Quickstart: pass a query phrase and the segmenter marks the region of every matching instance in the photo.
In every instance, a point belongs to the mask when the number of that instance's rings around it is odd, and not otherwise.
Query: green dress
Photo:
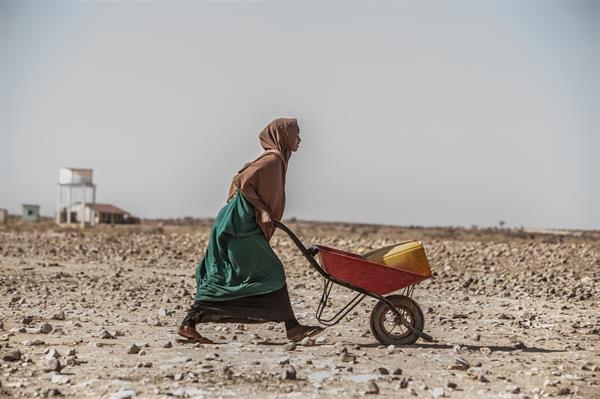
[[[235,299],[270,293],[285,288],[285,275],[283,265],[267,241],[255,220],[255,210],[238,189],[236,194],[219,212],[212,226],[207,249],[204,257],[196,267],[196,275],[197,289],[195,297],[197,301],[230,301]]]

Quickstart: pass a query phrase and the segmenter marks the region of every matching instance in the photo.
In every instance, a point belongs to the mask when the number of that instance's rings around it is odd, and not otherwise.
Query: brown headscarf
[[[244,196],[255,208],[256,221],[268,240],[272,237],[275,229],[268,220],[268,215],[273,220],[280,220],[283,215],[285,204],[285,181],[288,162],[292,154],[291,145],[299,134],[299,127],[296,119],[286,118],[278,118],[268,124],[259,135],[260,142],[265,151],[255,160],[247,164],[235,175],[231,184],[227,201],[234,197],[239,189]]]

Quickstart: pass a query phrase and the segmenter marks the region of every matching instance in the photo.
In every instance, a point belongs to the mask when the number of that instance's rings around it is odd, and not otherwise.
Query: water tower
[[[93,226],[95,223],[95,213],[96,187],[93,183],[93,169],[71,168],[61,168],[59,171],[59,178],[57,200],[57,209],[56,222],[69,224],[79,222],[83,228],[86,222]]]

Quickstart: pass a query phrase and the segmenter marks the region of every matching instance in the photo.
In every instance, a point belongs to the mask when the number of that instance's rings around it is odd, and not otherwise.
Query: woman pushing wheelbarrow
[[[424,316],[419,306],[411,297],[415,284],[432,276],[422,244],[416,241],[408,241],[360,255],[316,245],[307,249],[291,230],[280,222],[285,206],[285,179],[289,160],[300,144],[299,127],[296,119],[275,119],[258,136],[265,151],[255,160],[245,165],[233,178],[227,203],[218,214],[212,226],[207,249],[204,258],[196,267],[197,290],[195,300],[177,331],[179,335],[198,343],[213,343],[198,333],[195,326],[207,322],[284,322],[288,340],[299,341],[323,331],[321,327],[300,325],[295,317],[290,302],[283,265],[269,244],[275,228],[280,228],[288,234],[313,268],[323,276],[324,288],[316,313],[317,321],[326,326],[337,324],[367,296],[378,300],[371,314],[371,332],[383,344],[412,344],[419,338],[432,340],[431,336],[423,332]],[[356,291],[355,297],[332,317],[326,319],[323,315],[334,283]],[[382,296],[403,289],[400,295]]]
[[[285,206],[285,183],[287,169],[292,153],[298,150],[300,142],[300,130],[296,119],[281,118],[273,121],[258,135],[264,151],[257,159],[247,164],[234,176],[229,192],[227,203],[219,212],[212,226],[207,248],[203,259],[196,267],[197,290],[195,300],[177,331],[183,337],[201,343],[212,343],[209,339],[200,335],[195,327],[209,321],[225,322],[230,321],[255,323],[260,322],[284,322],[287,338],[293,341],[298,341],[323,331],[321,327],[300,325],[296,319],[290,302],[283,265],[269,244],[275,229],[272,221],[282,219]]]

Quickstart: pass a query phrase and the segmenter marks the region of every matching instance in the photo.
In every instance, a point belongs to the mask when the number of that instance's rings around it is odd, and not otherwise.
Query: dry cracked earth
[[[418,341],[414,345],[399,347],[380,345],[369,331],[369,318],[375,300],[367,299],[344,320],[316,337],[295,345],[287,342],[282,324],[207,324],[199,326],[200,332],[218,342],[212,346],[179,342],[174,332],[192,301],[195,289],[194,266],[203,254],[209,231],[209,221],[184,224],[148,222],[140,226],[101,227],[83,230],[59,228],[48,222],[30,226],[14,222],[0,227],[0,397],[15,398],[53,397],[102,398],[206,398],[259,397],[263,398],[414,397],[487,398],[600,397],[600,232],[530,232],[521,230],[396,227],[298,222],[289,223],[306,244],[318,243],[358,253],[406,239],[423,240],[435,277],[418,285],[413,295],[425,313],[425,330],[435,338],[435,342]],[[300,322],[315,323],[314,314],[321,294],[322,281],[281,230],[271,242],[285,264],[293,307]],[[332,306],[339,306],[352,297],[351,291],[340,287],[332,295]]]

